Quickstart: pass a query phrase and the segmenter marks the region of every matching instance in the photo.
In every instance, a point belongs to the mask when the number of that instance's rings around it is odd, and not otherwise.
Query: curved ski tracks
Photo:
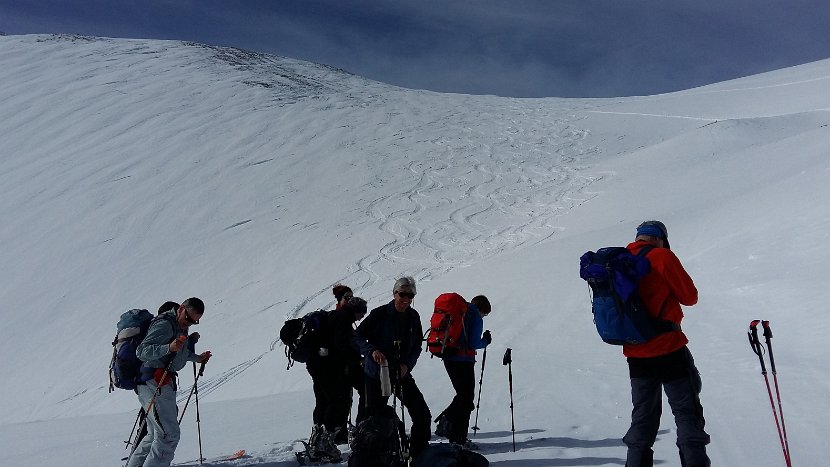
[[[389,183],[380,187],[397,186],[397,191],[378,192],[363,211],[386,240],[376,252],[359,259],[339,281],[365,291],[374,290],[375,285],[405,274],[426,280],[503,253],[545,241],[560,231],[554,220],[594,196],[585,189],[598,178],[583,173],[591,158],[600,153],[600,148],[586,144],[587,131],[578,127],[580,113],[564,104],[540,100],[538,106],[532,107],[506,99],[422,94],[417,93],[401,98],[407,105],[407,111],[389,112],[385,116],[391,128],[408,128],[365,144],[367,153],[376,155],[388,164],[385,151],[396,150],[398,160],[406,161],[403,167],[386,168],[390,179],[401,173],[399,184]],[[306,306],[331,290],[328,285],[296,304],[289,315],[298,316],[309,311]],[[435,105],[432,99],[456,98],[462,101],[452,111],[435,116],[436,109],[447,109],[447,104]],[[275,339],[271,345],[272,351],[279,342]],[[415,114],[417,122],[408,121]]]

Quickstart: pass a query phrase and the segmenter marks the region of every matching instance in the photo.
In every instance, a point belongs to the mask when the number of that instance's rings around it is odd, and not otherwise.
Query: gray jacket
[[[143,366],[151,368],[165,368],[171,355],[170,346],[174,339],[181,335],[187,336],[186,331],[180,328],[176,319],[176,310],[172,310],[162,314],[153,321],[144,340],[139,345],[136,350],[136,356],[144,362]],[[175,356],[170,367],[170,371],[176,372],[182,369],[189,361],[196,362],[200,356],[189,350],[194,348],[195,343],[191,343],[189,336],[186,344]],[[163,315],[172,315],[172,320]]]

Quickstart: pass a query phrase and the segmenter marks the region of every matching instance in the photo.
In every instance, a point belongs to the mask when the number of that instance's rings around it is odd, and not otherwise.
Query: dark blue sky
[[[180,39],[266,52],[335,66],[371,79],[407,87],[439,91],[524,97],[600,97],[649,94],[674,91],[822,59],[830,58],[830,0],[279,0],[0,0],[0,30],[7,34],[66,33],[114,37]]]

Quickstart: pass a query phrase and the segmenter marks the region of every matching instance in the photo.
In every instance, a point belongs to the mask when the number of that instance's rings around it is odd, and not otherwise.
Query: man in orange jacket
[[[647,221],[638,226],[636,240],[626,247],[635,255],[643,248],[650,245],[655,247],[646,254],[652,269],[641,281],[638,290],[645,307],[653,317],[671,321],[678,325],[677,329],[658,335],[644,344],[623,346],[623,352],[628,361],[633,405],[631,425],[623,440],[628,447],[626,467],[653,467],[653,446],[659,429],[662,406],[662,389],[666,394],[677,424],[677,441],[682,467],[710,467],[710,462],[705,449],[711,438],[704,430],[705,422],[699,396],[701,389],[701,379],[687,346],[688,340],[679,325],[683,317],[681,305],[691,306],[697,303],[698,293],[692,280],[677,257],[670,249],[666,226],[660,221]]]

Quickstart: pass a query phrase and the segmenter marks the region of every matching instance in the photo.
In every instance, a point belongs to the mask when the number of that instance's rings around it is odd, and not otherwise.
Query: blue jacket
[[[379,365],[372,359],[373,350],[380,350],[388,360],[391,369],[396,367],[401,363],[406,364],[410,372],[415,366],[420,355],[423,336],[423,330],[418,312],[410,307],[402,313],[396,311],[393,300],[386,305],[373,309],[358,327],[354,336],[355,347],[359,348],[364,360],[364,371],[366,375],[374,379],[378,379]],[[394,344],[400,341],[400,349]]]
[[[465,314],[464,327],[464,336],[466,340],[464,348],[472,350],[471,355],[464,355],[462,354],[443,357],[445,360],[458,361],[466,361],[475,362],[475,350],[485,348],[488,344],[482,339],[483,329],[483,319],[478,309],[473,305],[469,303],[467,313]]]

